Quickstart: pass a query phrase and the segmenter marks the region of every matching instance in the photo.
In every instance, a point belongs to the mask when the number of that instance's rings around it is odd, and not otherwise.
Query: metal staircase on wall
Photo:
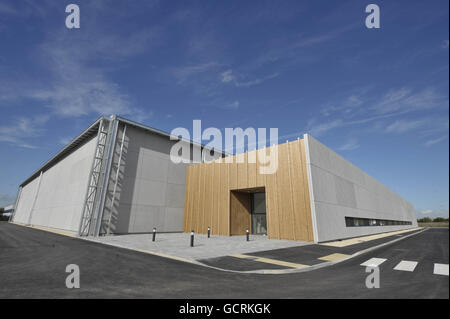
[[[79,236],[98,236],[99,221],[101,221],[101,217],[100,213],[103,209],[104,193],[107,186],[107,180],[109,175],[110,161],[110,150],[113,146],[115,130],[117,127],[115,119],[105,119],[100,120],[95,153],[90,173],[89,180],[78,233]]]

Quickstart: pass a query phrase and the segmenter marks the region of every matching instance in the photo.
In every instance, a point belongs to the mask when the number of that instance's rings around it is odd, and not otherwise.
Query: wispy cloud
[[[48,120],[50,116],[38,116],[33,118],[20,117],[8,124],[0,126],[0,142],[5,142],[10,143],[16,146],[26,148],[37,148],[37,146],[26,141],[26,140],[40,136],[44,133],[45,130],[44,127]]]
[[[170,72],[176,79],[178,84],[182,84],[192,77],[209,71],[218,67],[220,65],[216,62],[209,62],[205,63],[199,64],[172,68]]]
[[[340,119],[335,120],[323,123],[318,123],[315,119],[308,121],[308,125],[307,126],[306,131],[313,136],[318,137],[323,135],[329,131],[331,130],[342,126],[346,123]]]
[[[433,88],[428,88],[417,91],[412,89],[403,87],[404,88],[394,89],[380,95],[373,95],[369,96],[368,91],[358,94],[351,94],[342,99],[326,105],[320,111],[322,117],[316,117],[311,119],[307,124],[306,131],[310,132],[313,136],[319,136],[324,135],[330,131],[340,128],[352,126],[358,127],[367,131],[367,125],[370,123],[375,123],[371,130],[379,133],[400,134],[414,131],[417,133],[423,133],[429,131],[426,135],[430,137],[431,131],[442,134],[443,131],[448,131],[448,120],[446,124],[429,116],[423,116],[419,119],[407,119],[401,118],[407,115],[411,117],[417,114],[430,111],[431,110],[448,108],[448,97],[440,94]],[[441,139],[430,139],[428,144],[437,143]],[[436,130],[439,125],[439,131]]]
[[[408,113],[419,110],[425,110],[444,105],[446,98],[437,93],[435,89],[431,88],[424,89],[416,92],[409,88],[401,88],[396,90],[391,90],[381,97],[382,98],[370,107],[373,111],[379,114],[384,114],[397,112]]]
[[[322,108],[320,112],[325,116],[328,116],[332,114],[337,112],[341,112],[345,114],[352,113],[353,109],[358,107],[364,103],[361,96],[355,94],[351,94],[341,102],[338,104],[334,103],[330,105],[328,105]]]
[[[224,108],[227,109],[238,109],[240,105],[240,102],[238,101],[234,101],[234,102],[224,105]]]
[[[228,70],[221,73],[221,80],[223,83],[227,83],[235,80],[235,78],[232,70]]]
[[[249,87],[260,84],[268,80],[278,77],[280,74],[277,72],[263,77],[257,78],[250,80],[243,80],[244,76],[240,74],[236,75],[234,71],[230,69],[225,71],[220,74],[222,84],[223,83],[232,83],[237,87]]]
[[[36,102],[50,109],[50,115],[65,117],[77,117],[89,115],[108,114],[115,114],[126,115],[136,120],[141,121],[151,117],[152,112],[137,106],[134,99],[117,83],[109,75],[116,70],[110,67],[106,68],[98,64],[94,68],[92,62],[101,56],[104,61],[115,62],[109,64],[120,68],[123,61],[145,52],[158,38],[158,28],[143,29],[132,34],[112,33],[93,19],[84,21],[83,27],[95,31],[91,32],[69,32],[65,30],[47,33],[42,43],[35,47],[33,57],[44,71],[43,76],[44,81],[37,81],[24,77],[16,79],[7,79],[0,77],[0,83],[5,84],[0,91],[1,95],[0,100],[22,100],[27,99],[32,102]],[[100,12],[105,9],[103,5],[91,4],[90,10]]]
[[[426,141],[424,145],[428,147],[429,147],[436,144],[441,142],[447,139],[448,137],[448,135],[444,135],[446,136],[442,136],[434,139],[429,139],[431,140]]]
[[[73,139],[73,137],[63,137],[59,138],[59,143],[62,145],[66,145],[70,143]]]
[[[275,78],[279,76],[279,73],[277,72],[270,75],[263,77],[254,79],[249,81],[241,82],[235,82],[235,85],[238,87],[248,87],[260,84],[268,80]]]
[[[356,139],[352,138],[350,138],[346,143],[338,147],[337,148],[338,151],[347,151],[354,150],[360,147]]]
[[[388,133],[404,133],[420,127],[424,125],[427,121],[425,120],[410,121],[406,120],[396,120],[396,121],[386,127],[385,132]]]

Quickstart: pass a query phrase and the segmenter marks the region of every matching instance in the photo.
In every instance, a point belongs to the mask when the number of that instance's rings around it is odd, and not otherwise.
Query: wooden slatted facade
[[[207,233],[207,228],[211,226],[211,234],[222,235],[245,234],[245,228],[250,227],[250,216],[245,215],[245,211],[249,212],[249,198],[244,194],[263,190],[266,194],[267,236],[272,239],[281,239],[305,241],[314,241],[313,234],[306,166],[306,160],[304,142],[302,139],[274,146],[278,151],[278,168],[274,174],[260,174],[259,150],[232,156],[232,163],[227,163],[227,159],[222,159],[212,162],[192,165],[187,168],[185,206],[183,230],[187,232],[193,230],[197,233]],[[265,150],[269,154],[270,148]]]

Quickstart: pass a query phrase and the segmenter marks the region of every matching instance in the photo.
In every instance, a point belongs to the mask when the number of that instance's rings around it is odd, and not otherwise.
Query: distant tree
[[[432,219],[428,217],[423,217],[425,218],[418,219],[418,222],[423,223],[428,223],[433,221]]]
[[[4,211],[4,208],[0,208],[0,215],[3,215]]]
[[[435,219],[434,217],[433,222],[443,222],[448,221],[448,218],[438,217],[436,218]]]

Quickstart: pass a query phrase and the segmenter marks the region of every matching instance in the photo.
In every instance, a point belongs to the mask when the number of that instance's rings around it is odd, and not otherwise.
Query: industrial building
[[[417,227],[413,205],[307,134],[301,139],[255,151],[229,156],[216,152],[216,160],[208,162],[191,156],[194,150],[202,151],[205,146],[188,140],[176,140],[169,134],[117,116],[100,118],[21,184],[12,220],[16,223],[58,229],[84,236],[92,236],[150,232],[155,228],[160,232],[188,232],[207,233],[208,227],[213,235],[242,235],[248,230],[254,234],[266,234],[270,238],[320,242]],[[274,150],[277,154],[278,168],[273,174],[261,174],[258,158]],[[173,143],[184,143],[192,152],[188,155],[178,154],[184,161],[177,164],[170,159]]]
[[[235,155],[233,160],[219,159],[213,162],[197,164],[188,167],[187,175],[184,232],[191,230],[205,234],[209,226],[212,232],[222,235],[244,235],[247,229],[254,234],[267,234],[269,238],[280,239],[321,242],[417,227],[417,222],[413,206],[407,201],[367,174],[307,134],[302,138],[266,149]],[[278,170],[273,174],[260,174],[260,160],[247,160],[264,156],[276,147],[278,156]]]
[[[170,159],[170,149],[178,140],[170,140],[170,134],[116,116],[100,118],[21,184],[19,190],[13,222],[62,230],[81,236],[96,236],[101,235],[151,232],[155,226],[159,232],[180,232],[182,228],[184,209],[186,163],[175,164]],[[182,140],[187,143],[191,149],[203,149],[202,145]],[[192,156],[185,161],[196,162]]]

